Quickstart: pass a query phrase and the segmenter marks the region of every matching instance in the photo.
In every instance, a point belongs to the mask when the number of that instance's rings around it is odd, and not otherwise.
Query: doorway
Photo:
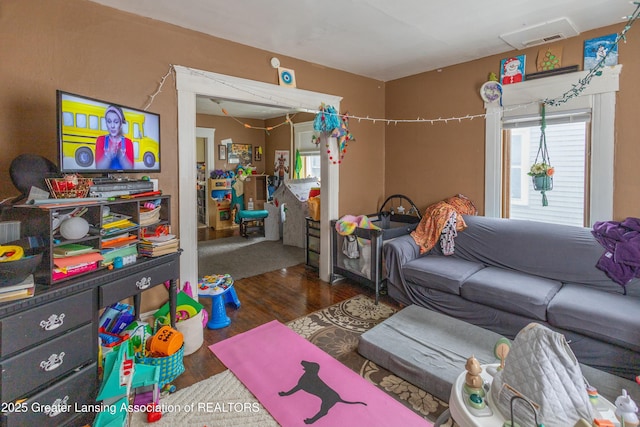
[[[208,200],[210,192],[208,185],[208,172],[214,164],[215,158],[214,149],[215,145],[214,141],[215,133],[215,129],[198,127],[196,131],[196,187],[197,191],[196,196],[196,217],[198,228],[209,226],[209,217]]]
[[[196,194],[193,190],[193,183],[196,179],[196,170],[193,166],[196,161],[195,139],[196,135],[196,94],[250,103],[263,104],[268,101],[270,105],[299,109],[303,111],[316,111],[321,104],[333,105],[339,112],[341,97],[286,87],[203,71],[175,65],[178,104],[179,184],[179,218],[182,254],[180,258],[181,278],[183,282],[197,283],[198,278],[197,251],[197,223],[194,219],[193,207],[196,203]],[[338,216],[339,168],[327,161],[322,161],[321,170],[321,177],[323,184],[323,202],[321,208],[321,234],[320,279],[329,282],[330,252],[328,237],[330,232],[329,220]]]

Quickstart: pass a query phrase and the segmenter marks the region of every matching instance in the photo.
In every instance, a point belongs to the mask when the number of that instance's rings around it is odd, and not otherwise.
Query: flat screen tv
[[[98,173],[102,174],[119,173],[143,173],[160,171],[160,115],[149,112],[58,90],[57,96],[58,146],[60,171],[64,173]]]

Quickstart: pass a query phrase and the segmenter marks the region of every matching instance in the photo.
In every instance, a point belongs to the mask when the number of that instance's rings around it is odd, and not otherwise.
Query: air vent
[[[570,21],[566,18],[559,19],[532,26],[513,32],[502,35],[499,37],[515,49],[522,49],[555,41],[578,35],[579,33]]]
[[[534,40],[523,42],[524,47],[529,47],[543,44],[551,42],[562,39],[566,39],[567,37],[563,34],[555,34],[553,35]]]

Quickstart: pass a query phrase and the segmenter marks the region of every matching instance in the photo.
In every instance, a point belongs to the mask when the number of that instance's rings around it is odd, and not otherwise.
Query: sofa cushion
[[[468,261],[447,256],[431,255],[426,255],[411,261],[404,265],[402,270],[405,278],[408,282],[424,287],[458,295],[460,294],[460,286],[469,276],[484,268],[483,264]]]
[[[465,299],[517,314],[544,321],[547,321],[547,306],[562,285],[560,282],[518,272],[494,267],[487,267],[470,276],[462,285],[461,296]]]
[[[463,216],[468,228],[459,233],[455,239],[455,249],[454,256],[473,262],[479,262],[489,266],[505,268],[539,276],[565,283],[577,283],[614,293],[623,293],[623,287],[609,279],[604,272],[595,267],[605,250],[594,238],[589,228],[547,223],[537,221],[473,216]],[[441,251],[438,244],[434,251]]]
[[[564,329],[577,332],[584,335],[629,348],[640,352],[640,317],[638,313],[640,302],[637,298],[603,292],[587,287],[574,284],[564,284],[562,288],[551,301],[548,308],[548,320],[550,325]]]

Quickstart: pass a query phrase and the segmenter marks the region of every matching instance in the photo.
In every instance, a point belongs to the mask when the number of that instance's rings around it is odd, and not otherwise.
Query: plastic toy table
[[[212,302],[211,307],[211,312],[207,324],[207,328],[212,329],[218,329],[230,326],[231,320],[226,313],[226,305],[231,304],[235,309],[239,308],[241,304],[233,287],[234,281],[230,275],[226,274],[224,275],[215,275],[205,276],[198,282],[198,296],[211,298]]]

